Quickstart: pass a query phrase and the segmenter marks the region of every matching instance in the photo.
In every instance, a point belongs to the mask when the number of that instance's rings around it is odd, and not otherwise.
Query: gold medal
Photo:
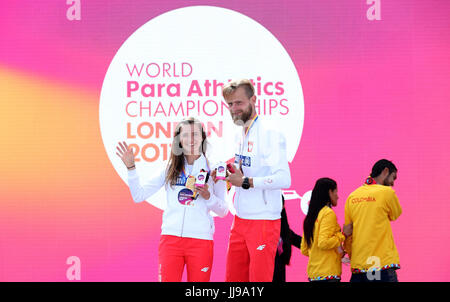
[[[196,179],[193,175],[189,176],[186,182],[185,187],[189,189],[193,192],[195,191],[195,185]]]

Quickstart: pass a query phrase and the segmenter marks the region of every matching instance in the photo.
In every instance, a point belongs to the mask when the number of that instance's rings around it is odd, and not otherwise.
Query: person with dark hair
[[[225,185],[223,181],[214,182],[210,176],[203,186],[197,186],[196,182],[205,172],[209,172],[209,164],[206,156],[207,138],[202,124],[197,120],[191,117],[183,120],[177,126],[174,133],[170,157],[166,169],[156,173],[154,177],[142,186],[136,169],[133,150],[124,141],[117,146],[118,155],[128,169],[128,184],[133,199],[136,203],[141,202],[152,196],[164,186],[166,190],[167,206],[163,214],[160,241],[158,251],[159,273],[159,281],[166,282],[180,282],[186,265],[188,282],[196,281],[205,282],[210,280],[213,258],[213,245],[214,223],[211,211],[223,218],[229,211],[225,203]]]
[[[341,258],[345,255],[341,245],[345,238],[337,221],[336,213],[330,208],[337,205],[338,196],[337,191],[337,185],[335,181],[329,178],[321,178],[317,180],[312,193],[307,215],[304,220],[303,227],[303,236],[301,244],[301,250],[302,254],[309,257],[307,269],[308,281],[339,282],[341,278]]]
[[[282,196],[283,208],[281,214],[281,227],[280,238],[278,243],[277,250],[275,258],[275,265],[274,269],[273,282],[286,282],[286,265],[290,265],[291,253],[291,246],[294,246],[300,249],[302,237],[297,234],[293,231],[290,228],[287,217],[286,210],[284,206],[285,202],[284,196]]]
[[[347,237],[344,244],[345,249],[350,256],[352,273],[351,282],[369,282],[373,281],[394,282],[398,281],[396,270],[400,268],[399,254],[395,245],[390,222],[395,220],[401,215],[402,211],[397,195],[392,188],[397,177],[397,167],[390,161],[383,159],[375,163],[369,176],[363,185],[350,194],[346,201],[345,208],[345,218],[344,233]]]

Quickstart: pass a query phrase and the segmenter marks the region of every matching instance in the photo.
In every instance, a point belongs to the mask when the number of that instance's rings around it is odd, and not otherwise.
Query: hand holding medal
[[[207,183],[209,177],[209,173],[203,169],[202,169],[198,175],[195,183],[195,192],[197,192],[206,200],[208,200],[210,198],[210,194],[208,189],[209,187]]]
[[[240,160],[239,167],[240,168],[234,167],[231,165],[228,166],[229,172],[230,172],[226,179],[228,182],[237,187],[241,187],[243,181],[244,175],[241,168],[241,164],[242,164]]]
[[[200,187],[196,187],[195,192],[200,194],[200,196],[206,200],[209,200],[210,196],[209,188],[208,184],[203,185],[205,186]]]

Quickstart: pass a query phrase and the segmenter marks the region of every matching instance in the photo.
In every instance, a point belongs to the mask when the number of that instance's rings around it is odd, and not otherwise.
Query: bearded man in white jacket
[[[235,171],[229,174],[227,179],[235,188],[234,206],[237,211],[231,228],[227,254],[226,275],[226,282],[272,282],[276,250],[280,235],[282,203],[281,189],[290,188],[291,180],[289,166],[286,154],[286,142],[284,137],[279,131],[272,129],[264,119],[257,114],[255,89],[251,81],[244,79],[227,83],[223,88],[223,96],[228,105],[231,116],[235,124],[242,127],[242,133],[239,134],[234,155]]]

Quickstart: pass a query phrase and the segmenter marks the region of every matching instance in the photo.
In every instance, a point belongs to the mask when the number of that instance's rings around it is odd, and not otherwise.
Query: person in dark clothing
[[[288,222],[286,211],[284,206],[285,204],[284,196],[282,195],[283,208],[281,214],[281,223],[280,240],[278,244],[277,251],[275,258],[275,265],[273,278],[273,282],[286,282],[286,265],[290,265],[291,251],[291,247],[292,245],[300,249],[302,237],[298,235],[290,229]]]

